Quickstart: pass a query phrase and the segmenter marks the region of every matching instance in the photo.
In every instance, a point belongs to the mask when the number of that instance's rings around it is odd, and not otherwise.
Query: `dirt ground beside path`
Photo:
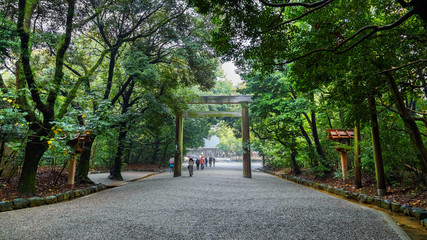
[[[338,178],[334,178],[334,176],[326,176],[322,178],[315,178],[313,175],[306,171],[301,174],[297,175],[297,177],[323,184],[325,184],[339,189],[343,189],[351,192],[362,193],[368,196],[377,196],[376,182],[374,176],[363,176],[362,181],[362,185],[363,187],[359,189],[355,189],[352,179],[345,181]],[[387,194],[381,198],[385,200],[387,199],[402,204],[400,205],[406,204],[415,207],[420,208],[427,209],[427,191],[416,189],[409,187],[404,187],[398,185],[394,186],[387,186]],[[290,169],[281,169],[275,171],[287,174],[295,176],[296,175],[292,174]]]
[[[53,169],[49,167],[39,167],[36,178],[36,186],[37,196],[42,197],[52,196],[53,195],[66,192],[70,190],[67,187],[68,174],[66,169],[61,173],[61,169]],[[19,180],[19,176],[14,176],[8,182],[6,178],[0,177],[0,201],[9,201],[20,197],[17,191],[17,187]],[[128,171],[132,170],[143,171],[157,171],[163,168],[167,168],[154,164],[143,164],[140,163],[136,164],[131,164],[124,167],[122,171]],[[75,184],[73,189],[82,189],[91,186],[90,184]],[[92,169],[98,171],[108,171],[108,169]]]
[[[54,170],[49,167],[40,167],[37,172],[36,181],[36,188],[37,196],[42,197],[52,196],[53,195],[66,192],[70,190],[67,186],[68,177],[68,173],[65,171],[61,173],[60,170]],[[17,192],[17,188],[19,180],[19,176],[14,176],[8,181],[4,178],[0,178],[0,201],[9,201],[21,197]],[[75,184],[73,189],[82,189],[92,185],[89,184]]]

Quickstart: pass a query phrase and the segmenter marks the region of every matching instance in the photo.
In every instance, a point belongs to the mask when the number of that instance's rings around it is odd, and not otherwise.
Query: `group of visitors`
[[[205,167],[207,167],[209,163],[210,168],[211,166],[215,167],[215,159],[212,155],[208,158],[204,156],[202,157],[201,156],[194,158],[197,160],[193,161],[195,160],[192,158],[189,159],[188,166],[190,178],[193,174],[194,164],[195,162],[196,166],[197,170],[199,170],[199,166],[202,171]]]
[[[190,177],[193,175],[194,164],[196,164],[196,167],[198,171],[200,167],[201,171],[202,170],[209,165],[209,167],[215,167],[215,158],[212,156],[209,157],[209,158],[205,156],[197,156],[193,158],[189,158],[188,162],[188,166]],[[170,158],[169,162],[170,166],[170,172],[173,172],[174,170],[174,158]]]
[[[199,171],[199,166],[202,171],[206,166],[207,168],[209,163],[209,167],[215,167],[215,158],[211,156],[208,158],[204,156],[202,157],[197,157],[195,161],[197,171],[198,169]]]

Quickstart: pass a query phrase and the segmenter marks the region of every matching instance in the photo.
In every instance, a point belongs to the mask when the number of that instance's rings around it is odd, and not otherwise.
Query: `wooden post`
[[[182,164],[184,160],[183,153],[183,136],[184,120],[182,115],[181,114],[180,121],[180,132],[179,137],[180,135],[179,142],[180,155],[179,164],[177,166],[179,173],[180,177],[182,174]]]
[[[77,160],[76,159],[76,155],[74,154],[72,158],[70,160],[69,168],[68,173],[68,177],[67,188],[72,189],[74,186],[75,176],[76,168],[76,164]]]
[[[360,133],[360,122],[358,121],[356,121],[356,125],[354,128],[354,148],[355,146],[354,153],[354,167],[355,175],[354,184],[356,189],[360,188],[362,187],[361,170],[361,165],[360,152],[361,154],[360,143],[361,138]]]
[[[342,172],[342,176],[343,180],[346,180],[348,177],[348,155],[346,150],[342,149],[340,151],[341,162]]]
[[[176,117],[176,129],[175,147],[176,147],[174,159],[174,177],[178,177],[182,175],[182,170],[183,142],[183,118],[182,113],[178,113]]]
[[[241,120],[242,124],[242,134],[243,154],[243,176],[247,178],[251,178],[251,159],[249,145],[250,141],[249,126],[249,120],[248,103],[243,103],[241,104],[242,110],[242,116]]]

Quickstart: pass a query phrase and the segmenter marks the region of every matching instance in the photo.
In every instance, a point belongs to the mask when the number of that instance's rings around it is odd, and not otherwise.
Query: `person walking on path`
[[[208,160],[209,162],[209,167],[212,167],[212,157],[210,156]],[[206,157],[206,159],[207,159],[207,158]]]
[[[212,156],[209,157],[210,164],[212,162],[213,163],[213,167],[215,167],[215,158]]]
[[[201,169],[202,171],[204,168],[205,160],[206,159],[202,158],[200,159]]]
[[[170,158],[169,162],[170,164],[170,172],[173,172],[174,170],[174,158]]]
[[[208,160],[207,157],[204,156],[205,165],[207,168],[208,164]]]
[[[190,158],[188,164],[188,168],[190,177],[192,177],[193,173],[194,161],[192,158]]]
[[[200,159],[196,159],[196,169],[199,170],[200,163]]]

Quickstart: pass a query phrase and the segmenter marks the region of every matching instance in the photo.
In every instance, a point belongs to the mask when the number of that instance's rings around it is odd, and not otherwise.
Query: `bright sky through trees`
[[[226,77],[230,80],[231,80],[234,86],[235,86],[239,85],[242,81],[241,77],[236,72],[237,69],[233,62],[226,62],[222,64],[222,68]]]

